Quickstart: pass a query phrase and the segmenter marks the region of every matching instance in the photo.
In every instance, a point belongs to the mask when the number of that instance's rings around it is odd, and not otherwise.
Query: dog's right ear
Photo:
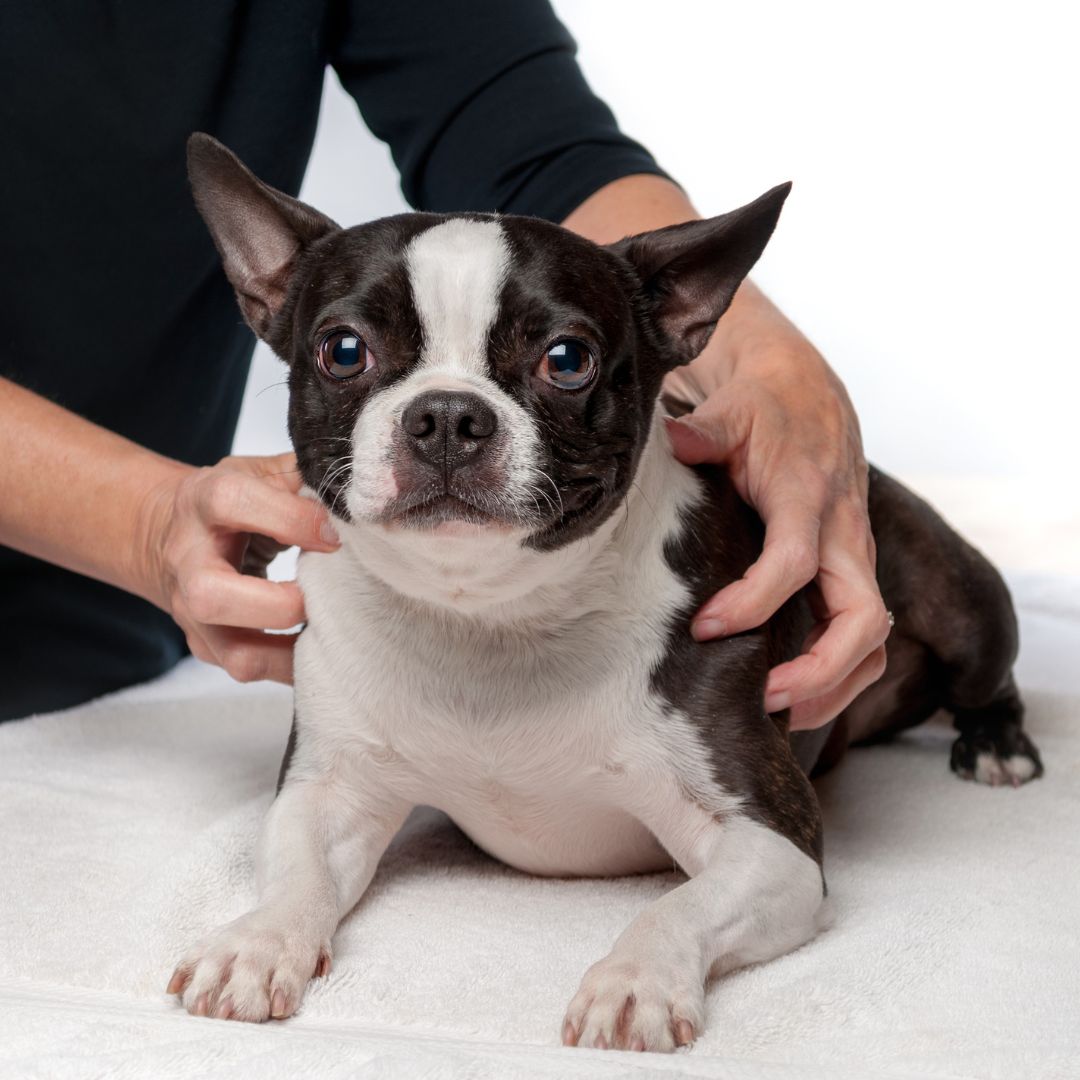
[[[669,226],[620,240],[608,248],[631,263],[640,278],[642,294],[650,304],[653,320],[670,340],[677,363],[687,363],[702,351],[741,283],[763,251],[772,234],[791,186],[790,182],[776,187],[745,206],[718,217]]]
[[[194,133],[187,142],[188,172],[197,208],[206,223],[221,257],[226,275],[233,286],[245,320],[258,336],[265,337],[287,294],[290,280],[299,254],[314,241],[339,228],[331,219],[301,202],[263,183],[226,147],[206,133]]]

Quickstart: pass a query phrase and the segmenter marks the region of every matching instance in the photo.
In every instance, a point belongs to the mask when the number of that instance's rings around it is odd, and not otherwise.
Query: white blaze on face
[[[481,396],[495,411],[500,430],[507,436],[504,451],[504,495],[526,509],[535,508],[539,436],[533,418],[489,376],[488,336],[499,314],[503,288],[512,258],[505,234],[499,222],[454,218],[421,232],[406,247],[404,258],[423,341],[419,364],[405,379],[374,395],[365,404],[353,431],[353,471],[345,502],[356,519],[376,516],[398,492],[393,469],[394,436],[404,407],[418,394],[431,389],[465,389]]]
[[[487,337],[498,313],[500,296],[510,261],[510,252],[501,226],[497,222],[454,219],[423,232],[410,243],[406,256],[406,264],[424,337],[422,365],[430,371],[483,375],[487,374]]]

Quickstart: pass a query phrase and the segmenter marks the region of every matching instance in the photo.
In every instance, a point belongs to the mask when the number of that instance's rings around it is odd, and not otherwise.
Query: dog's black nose
[[[473,459],[497,431],[497,417],[491,406],[475,393],[453,390],[430,390],[418,395],[404,408],[401,424],[415,453],[423,460],[449,472]]]

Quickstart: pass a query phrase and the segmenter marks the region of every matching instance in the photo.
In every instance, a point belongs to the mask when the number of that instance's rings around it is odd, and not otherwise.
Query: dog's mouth
[[[434,531],[453,531],[453,526],[463,526],[470,530],[477,528],[506,528],[520,525],[519,515],[509,510],[495,494],[490,492],[447,489],[441,486],[429,485],[421,489],[400,493],[383,508],[378,517],[379,523],[390,527]]]
[[[433,529],[451,522],[469,525],[482,526],[497,523],[497,519],[489,512],[453,494],[446,493],[426,499],[422,502],[408,505],[389,515],[389,520],[394,524],[404,527],[423,529]]]

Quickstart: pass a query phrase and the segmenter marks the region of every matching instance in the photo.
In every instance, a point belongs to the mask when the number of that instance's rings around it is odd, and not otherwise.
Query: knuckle
[[[785,566],[788,576],[801,584],[805,584],[812,580],[817,574],[819,567],[817,550],[809,542],[803,540],[790,542],[784,550],[783,557]]]
[[[195,574],[185,581],[184,592],[187,609],[196,621],[209,624],[218,621],[220,613],[220,600],[213,582],[207,575]]]
[[[207,507],[209,515],[213,520],[223,522],[233,516],[242,504],[246,493],[246,485],[243,478],[237,473],[224,471],[215,473],[208,483],[207,490]]]
[[[184,544],[179,536],[173,531],[166,540],[162,548],[162,555],[165,567],[170,568],[175,579],[176,569],[180,564],[184,551]]]
[[[861,622],[866,639],[874,642],[875,647],[880,647],[889,635],[891,628],[888,612],[880,595],[876,593],[867,595],[867,600]]]
[[[871,662],[870,666],[871,674],[871,681],[876,681],[881,678],[885,672],[887,665],[887,652],[885,646],[881,645],[871,655]]]
[[[186,639],[191,652],[199,661],[214,663],[214,659],[212,655],[205,646],[200,638],[192,634],[187,634]]]
[[[252,645],[244,643],[229,645],[223,650],[222,665],[226,671],[235,681],[243,683],[257,681],[265,675],[266,663],[261,651]]]
[[[816,465],[810,465],[803,470],[800,479],[800,484],[804,492],[816,506],[826,506],[832,499],[835,482],[831,474],[825,469]]]
[[[846,499],[842,505],[840,512],[845,523],[847,535],[856,543],[864,543],[872,537],[872,529],[865,505],[854,499]]]

